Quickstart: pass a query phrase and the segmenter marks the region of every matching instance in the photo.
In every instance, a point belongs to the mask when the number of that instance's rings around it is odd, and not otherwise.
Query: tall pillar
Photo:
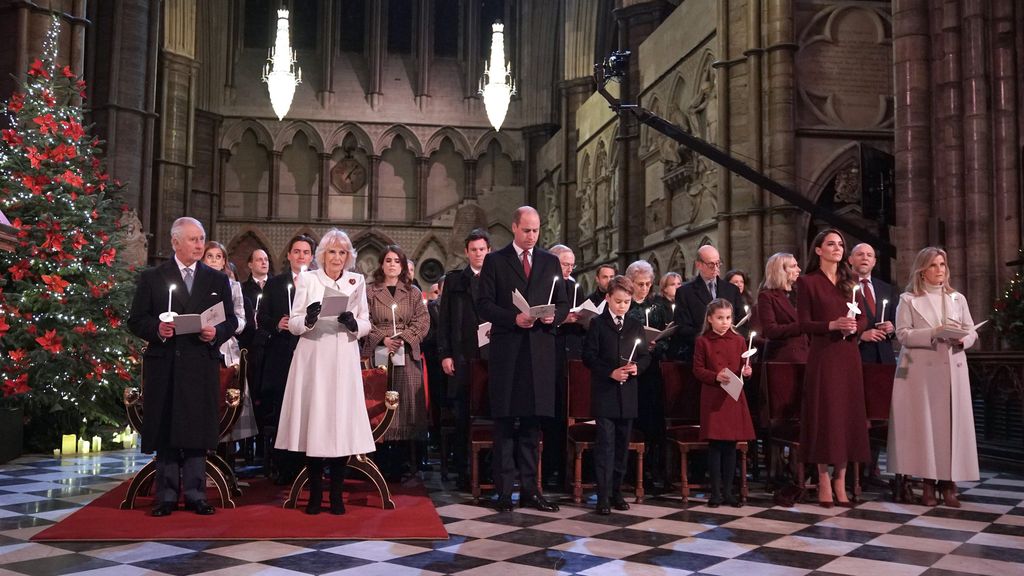
[[[416,157],[416,181],[415,190],[417,201],[417,209],[415,219],[408,219],[420,222],[424,222],[428,216],[427,211],[428,210],[427,203],[427,180],[429,173],[429,157]]]
[[[539,151],[543,146],[559,128],[556,124],[539,124],[522,128],[521,133],[524,144],[524,179],[527,204],[542,209],[538,205],[539,199],[537,195],[537,180],[539,176],[537,172],[537,156]]]
[[[933,35],[932,47],[941,55],[935,80],[941,96],[937,101],[937,109],[933,113],[936,119],[935,126],[939,127],[938,149],[933,156],[938,162],[934,172],[935,192],[932,203],[946,232],[931,241],[940,244],[947,250],[953,285],[963,287],[967,272],[964,267],[965,229],[965,154],[964,81],[962,63],[963,50],[960,0],[954,0],[933,8],[933,22],[938,24]]]
[[[270,157],[269,183],[268,192],[268,199],[267,220],[274,220],[277,216],[280,203],[280,185],[281,163],[282,152],[277,150],[270,150]]]
[[[993,201],[992,154],[993,139],[990,94],[990,79],[988,75],[987,57],[990,47],[986,12],[989,6],[988,0],[963,0],[964,44],[964,116],[965,168],[964,253],[966,281],[963,285],[973,301],[988,304],[994,301],[995,291],[993,269],[994,246],[992,232],[993,221],[992,206]]]
[[[329,220],[328,207],[330,188],[330,169],[331,153],[320,153],[320,172],[318,198],[318,209],[317,220]]]
[[[766,174],[781,183],[795,189],[795,105],[794,100],[796,92],[794,54],[797,47],[794,37],[794,13],[792,0],[780,0],[767,2],[766,36],[767,44],[764,51],[767,62],[767,105],[766,134],[761,141],[767,141],[767,150],[761,152],[761,157],[766,159]],[[780,209],[771,213],[768,234],[772,239],[774,245],[797,248],[805,243],[798,237],[795,210]]]
[[[217,196],[215,219],[223,217],[224,213],[224,205],[226,182],[226,176],[231,156],[231,150],[224,148],[218,148],[217,176],[215,180],[216,186],[215,194]]]
[[[618,187],[614,192],[617,196],[619,242],[617,247],[621,269],[638,257],[645,233],[645,183],[642,164],[639,160],[639,122],[629,114],[619,118],[617,139],[619,143],[617,156]],[[661,24],[674,7],[663,0],[652,0],[645,2],[634,2],[625,7],[615,8],[614,13],[618,26],[620,50],[627,50],[638,56],[640,44]],[[635,57],[630,60],[628,73],[621,83],[621,96],[624,101],[637,102],[641,89],[639,63]],[[620,1],[616,4],[620,6],[628,3]]]
[[[929,241],[928,230],[932,188],[931,139],[930,49],[928,0],[895,0],[893,8],[895,127],[896,188],[895,193],[895,244],[897,248],[897,278],[905,277],[917,251]]]
[[[430,96],[430,77],[433,49],[433,0],[418,0],[417,7],[416,51],[417,63],[417,73],[415,79],[414,93],[418,107],[422,110]]]
[[[562,213],[563,220],[562,225],[564,240],[569,246],[579,246],[580,241],[578,223],[580,219],[577,192],[577,161],[578,133],[576,121],[576,115],[579,108],[595,90],[593,77],[583,77],[562,82],[559,88],[561,99],[561,108],[560,113],[563,137],[562,163],[561,176],[559,183],[559,193],[564,209]]]
[[[478,99],[479,82],[482,75],[482,58],[480,48],[480,21],[481,15],[480,2],[465,2],[464,9],[465,23],[461,27],[464,32],[463,53],[463,94],[466,99]]]
[[[1017,7],[1022,17],[1020,28],[1015,25],[1013,4],[1009,2],[996,2],[993,6],[993,27],[994,37],[992,58],[993,92],[994,172],[993,186],[996,242],[994,260],[991,265],[996,274],[996,285],[998,289],[1005,285],[1012,273],[1004,264],[1016,259],[1017,250],[1022,246],[1020,209],[1021,211],[1020,185],[1023,167],[1017,162],[1017,145],[1020,134],[1016,120],[1018,116],[1024,119],[1019,102],[1018,86],[1024,81],[1024,74],[1021,70],[1024,60],[1014,48],[1015,36],[1024,40],[1024,7]]]
[[[381,105],[383,78],[387,49],[387,9],[386,0],[369,0],[368,4],[369,12],[369,33],[368,37],[369,51],[367,60],[369,76],[368,100],[372,108],[376,110]]]
[[[379,174],[381,159],[380,155],[369,155],[368,187],[369,199],[368,197],[369,217],[368,219],[371,224],[376,222],[379,217]]]
[[[317,93],[321,106],[326,107],[330,106],[334,91],[334,59],[335,51],[334,34],[336,23],[335,13],[338,7],[330,0],[320,0],[319,12],[321,16],[320,35],[320,47],[321,85]],[[326,213],[321,211],[321,218]]]

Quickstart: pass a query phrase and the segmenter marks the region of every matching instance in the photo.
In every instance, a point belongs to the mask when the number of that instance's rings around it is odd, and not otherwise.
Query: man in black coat
[[[540,233],[540,216],[534,208],[525,205],[516,210],[512,225],[513,243],[486,256],[481,272],[477,306],[482,320],[492,322],[491,338],[492,352],[489,362],[489,390],[491,415],[494,420],[494,479],[498,493],[497,511],[512,511],[512,491],[517,469],[521,487],[520,506],[530,505],[542,511],[558,511],[558,505],[547,501],[537,489],[537,450],[540,439],[540,417],[553,417],[555,396],[555,344],[554,329],[569,313],[565,292],[556,288],[562,282],[558,258],[548,252],[535,247]],[[516,308],[512,298],[513,290],[518,290],[531,306],[553,303],[556,307],[554,314],[535,319]],[[518,437],[515,432],[515,421],[519,418]]]
[[[202,515],[214,514],[214,509],[206,500],[205,452],[216,448],[219,436],[220,346],[234,334],[237,325],[227,276],[201,263],[206,236],[202,225],[194,218],[184,217],[173,222],[171,235],[175,258],[141,272],[127,323],[132,333],[147,341],[143,364],[143,408],[142,450],[146,453],[156,451],[155,504],[151,514],[155,516],[167,516],[178,506],[179,486],[183,489],[186,508]],[[205,327],[198,333],[176,334],[174,322],[160,316],[167,311],[169,295],[171,311],[180,314],[200,314],[216,304],[222,305],[225,320],[215,326]]]
[[[263,347],[255,345],[256,327],[255,316],[261,301],[264,287],[269,278],[269,259],[267,253],[261,249],[254,249],[250,255],[247,262],[250,273],[250,277],[241,283],[243,297],[248,305],[246,309],[246,325],[238,338],[239,346],[247,351],[247,371],[246,375],[249,393],[254,403],[261,401],[262,381]]]
[[[484,229],[474,229],[465,239],[465,254],[468,262],[465,268],[447,273],[445,280],[445,287],[439,308],[437,338],[437,346],[443,372],[449,377],[447,400],[451,403],[456,423],[453,454],[454,466],[463,485],[468,481],[469,379],[470,361],[482,357],[477,337],[477,329],[480,321],[475,302],[479,289],[479,277],[485,257],[491,252],[490,236]]]
[[[595,272],[596,289],[586,297],[596,306],[600,305],[605,299],[609,282],[617,275],[617,271],[614,265],[610,264],[601,264]]]
[[[698,273],[694,278],[680,286],[676,291],[674,321],[678,327],[675,337],[676,341],[672,348],[680,351],[679,359],[685,362],[692,361],[695,339],[701,333],[705,319],[707,305],[716,298],[724,298],[732,303],[735,317],[737,322],[743,317],[743,301],[737,287],[725,281],[718,276],[722,264],[719,253],[716,248],[710,245],[704,245],[698,249],[696,263]]]
[[[260,409],[258,415],[262,429],[267,426],[277,427],[293,353],[299,338],[290,333],[288,326],[291,302],[294,297],[294,283],[297,276],[311,261],[317,245],[309,236],[300,235],[292,238],[288,245],[287,259],[289,263],[289,269],[267,281],[256,317],[257,332],[254,338],[255,345],[263,348],[262,385]],[[276,476],[275,481],[281,484],[289,484],[301,467],[301,460],[289,459],[285,451],[277,451],[271,461],[270,472]],[[264,439],[272,447],[274,438],[268,437]]]
[[[862,312],[867,316],[870,328],[861,333],[859,347],[863,363],[896,364],[896,357],[892,343],[894,335],[895,310],[899,295],[893,286],[872,275],[877,260],[874,248],[865,242],[855,246],[851,252],[848,261],[856,274],[859,285],[858,298]]]

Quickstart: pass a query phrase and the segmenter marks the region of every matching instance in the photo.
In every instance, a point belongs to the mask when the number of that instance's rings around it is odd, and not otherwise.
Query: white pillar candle
[[[851,299],[850,304],[856,304],[856,294],[859,288],[859,285],[854,285],[851,294]]]
[[[393,303],[391,306],[391,311],[393,327],[393,336],[397,335],[396,312],[397,307],[397,303]]]
[[[641,342],[641,341],[640,337],[635,340],[634,346],[632,350],[628,360],[627,363],[632,363],[635,352],[638,346]]]
[[[176,288],[176,284],[170,284],[168,291],[168,313],[172,313],[172,296],[173,292]]]
[[[751,331],[749,335],[748,347],[748,351],[749,351],[753,349],[752,342],[755,336],[756,336],[756,332],[755,331]]]
[[[888,302],[888,300],[887,299],[883,299],[882,305],[881,314],[879,318],[881,322],[885,322],[885,313]]]
[[[649,327],[649,320],[650,308],[646,308],[648,309],[645,309],[645,325]]]
[[[574,293],[573,308],[576,308],[578,305],[578,298],[579,284],[575,283]]]
[[[290,283],[287,287],[287,299],[286,303],[287,309],[290,313],[291,307],[291,301],[292,303],[291,295],[293,287],[294,286]]]
[[[553,294],[558,280],[558,276],[554,276],[552,284],[551,289],[549,293],[549,297],[548,304],[549,305],[552,303],[553,299]]]

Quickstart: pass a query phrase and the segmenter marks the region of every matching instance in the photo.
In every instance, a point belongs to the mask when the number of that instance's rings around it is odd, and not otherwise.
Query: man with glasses
[[[706,314],[707,305],[716,298],[726,299],[733,304],[734,322],[738,322],[744,314],[742,298],[737,287],[717,276],[723,265],[718,250],[710,245],[704,245],[697,251],[696,268],[698,273],[695,277],[678,288],[676,293],[674,321],[678,327],[675,338],[678,340],[673,348],[680,351],[679,359],[685,362],[692,361],[694,341],[701,332]]]

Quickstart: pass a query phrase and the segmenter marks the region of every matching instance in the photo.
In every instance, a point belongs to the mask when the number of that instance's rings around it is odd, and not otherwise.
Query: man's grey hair
[[[201,222],[194,218],[185,216],[177,219],[173,222],[170,233],[172,239],[176,239],[180,238],[182,229],[187,225],[193,225],[199,228],[205,236],[205,230]]]
[[[557,257],[564,253],[573,253],[572,249],[565,245],[561,244],[556,244],[548,250]]]

